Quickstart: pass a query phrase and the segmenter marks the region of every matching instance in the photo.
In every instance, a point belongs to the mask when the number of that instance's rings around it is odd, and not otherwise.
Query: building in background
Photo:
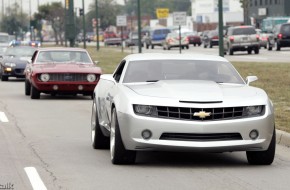
[[[199,31],[215,29],[217,27],[218,23],[218,0],[192,0],[192,21],[194,29],[194,30]],[[223,0],[223,17],[224,25],[239,25],[243,23],[244,21],[243,10],[241,6],[241,4],[239,0]]]
[[[249,19],[250,23],[247,24],[251,24],[254,25],[258,28],[261,28],[262,21],[268,17],[272,17],[276,18],[280,17],[290,17],[290,0],[248,0],[248,15],[246,15]]]

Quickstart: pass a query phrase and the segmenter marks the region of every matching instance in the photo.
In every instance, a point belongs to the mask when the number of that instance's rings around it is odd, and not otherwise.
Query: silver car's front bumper
[[[274,128],[274,113],[267,114],[267,110],[265,115],[257,117],[230,120],[210,121],[191,121],[168,119],[156,118],[125,114],[126,113],[117,112],[122,139],[127,150],[149,150],[184,151],[207,151],[211,152],[244,151],[258,151],[266,150],[268,147],[272,137]],[[240,133],[242,137],[242,140],[202,141],[164,140],[160,140],[160,136],[164,133],[189,133],[198,134],[221,133]],[[143,139],[141,133],[146,129],[152,131],[152,137],[148,140]],[[251,140],[249,136],[250,131],[255,129],[259,131],[259,137],[255,140]]]

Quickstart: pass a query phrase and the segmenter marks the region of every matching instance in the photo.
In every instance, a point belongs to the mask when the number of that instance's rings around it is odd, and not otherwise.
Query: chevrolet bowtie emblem
[[[203,119],[211,115],[211,112],[199,111],[201,112],[196,112],[192,115],[195,116],[196,116],[202,119]]]

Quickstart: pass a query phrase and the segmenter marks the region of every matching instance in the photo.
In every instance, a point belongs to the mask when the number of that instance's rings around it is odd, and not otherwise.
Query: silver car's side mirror
[[[255,81],[259,79],[258,78],[257,76],[247,76],[246,79],[247,85],[251,84],[250,83]]]

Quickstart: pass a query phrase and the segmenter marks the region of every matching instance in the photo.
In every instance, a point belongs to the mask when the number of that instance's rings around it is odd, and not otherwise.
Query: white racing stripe
[[[47,189],[40,177],[37,171],[34,167],[28,167],[24,168],[24,169],[28,177],[33,188],[33,190],[47,190]]]
[[[0,112],[0,122],[8,122],[8,118],[6,116],[4,112]]]

